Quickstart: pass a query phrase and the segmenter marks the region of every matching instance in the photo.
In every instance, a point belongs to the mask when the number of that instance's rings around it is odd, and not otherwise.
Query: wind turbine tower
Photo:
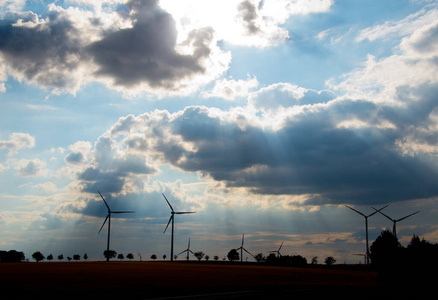
[[[240,247],[235,250],[240,250],[241,262],[243,262],[243,251],[247,252],[249,254],[253,257],[254,257],[250,252],[243,247],[244,243],[244,233],[242,236],[242,240],[241,247]]]
[[[135,212],[133,211],[111,211],[111,210],[108,204],[105,200],[99,190],[98,192],[104,202],[105,206],[107,207],[108,213],[98,233],[99,234],[104,226],[107,220],[108,220],[108,227],[107,246],[107,254],[106,261],[109,261],[110,236],[111,220],[111,214],[133,213]]]
[[[388,205],[385,206],[379,209],[368,215],[366,215],[359,211],[347,205],[344,205],[348,208],[363,216],[365,219],[366,237],[366,260],[368,265],[369,263],[369,251],[368,232],[368,218],[379,212],[388,206]]]
[[[168,222],[163,234],[165,233],[171,221],[172,223],[171,242],[171,261],[173,261],[173,257],[174,239],[174,215],[177,214],[185,214],[196,213],[194,212],[175,212],[173,208],[169,202],[163,192],[162,194],[163,196],[169,206],[171,210],[171,215]]]
[[[399,219],[393,219],[388,216],[380,211],[378,212],[393,222],[393,234],[396,238],[397,236],[396,227],[396,223],[405,219],[420,212],[420,211],[415,212]],[[372,208],[377,211],[378,210],[373,207]]]

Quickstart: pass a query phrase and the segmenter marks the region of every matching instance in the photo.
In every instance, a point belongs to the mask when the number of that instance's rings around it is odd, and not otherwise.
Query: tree
[[[334,257],[330,256],[325,259],[325,264],[329,266],[334,265],[332,264],[336,263],[336,259]]]
[[[88,259],[88,255],[86,253],[83,255],[83,259],[86,261]]]
[[[81,255],[76,254],[74,255],[73,256],[73,260],[78,261],[79,261],[81,257],[79,256]]]
[[[151,257],[151,259],[155,261],[157,258],[158,257],[154,254],[152,254]]]
[[[385,230],[381,232],[381,233],[372,244],[370,248],[371,265],[376,268],[381,270],[384,269],[388,269],[394,267],[400,259],[401,252],[403,251],[401,246],[396,236],[389,230]]]
[[[232,249],[228,252],[227,256],[228,260],[233,261],[238,261],[240,258],[240,256],[237,250],[236,249]]]
[[[132,253],[128,253],[126,257],[127,259],[132,260],[134,257]]]
[[[167,256],[164,254],[163,256],[163,260],[165,260]]]
[[[319,264],[318,263],[318,256],[317,258],[316,256],[312,258],[311,263],[313,265]]]
[[[19,252],[15,250],[11,250],[9,251],[0,251],[0,262],[20,262],[25,259],[24,253],[23,252]]]
[[[198,260],[199,261],[206,255],[201,251],[197,251],[199,252],[195,252],[194,255]]]
[[[216,261],[220,260],[219,259],[219,256],[215,255],[213,259]]]
[[[259,253],[255,255],[254,258],[255,258],[257,262],[261,263],[266,261],[266,260],[265,256],[261,253]]]
[[[206,261],[208,261],[210,257],[209,255],[206,255],[205,258]]]
[[[68,256],[67,259],[69,262],[73,259],[72,258]]]
[[[51,254],[50,253],[47,257],[48,262],[49,261],[53,260],[53,255]]]
[[[65,257],[61,254],[59,255],[57,256],[59,257],[57,257],[59,261],[63,260],[64,258]]]
[[[45,256],[40,252],[38,251],[32,254],[32,258],[37,262],[41,261],[45,259]]]
[[[119,260],[123,260],[124,259],[124,255],[121,253],[120,254],[119,253],[117,257]]]
[[[113,250],[105,250],[103,254],[105,258],[109,260],[109,259],[114,258],[117,256],[117,252]]]

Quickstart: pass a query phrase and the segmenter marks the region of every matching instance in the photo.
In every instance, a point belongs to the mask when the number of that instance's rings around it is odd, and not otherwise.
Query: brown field
[[[62,299],[115,299],[227,299],[271,298],[281,296],[307,297],[333,296],[339,299],[381,299],[389,295],[409,296],[406,292],[385,287],[378,281],[378,274],[365,268],[351,269],[345,267],[327,268],[301,268],[268,266],[252,264],[228,264],[217,262],[203,263],[187,262],[43,262],[34,263],[0,263],[0,283],[2,299],[20,299],[40,297]]]

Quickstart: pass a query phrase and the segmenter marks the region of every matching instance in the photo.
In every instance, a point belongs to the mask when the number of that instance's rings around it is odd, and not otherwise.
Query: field
[[[37,297],[64,299],[121,299],[246,299],[288,296],[312,298],[322,296],[346,299],[382,299],[390,295],[408,296],[409,292],[385,287],[378,281],[378,274],[363,267],[359,270],[342,267],[326,268],[301,268],[266,266],[254,264],[229,264],[217,262],[95,262],[31,262],[27,263],[0,263],[0,283],[2,299]]]

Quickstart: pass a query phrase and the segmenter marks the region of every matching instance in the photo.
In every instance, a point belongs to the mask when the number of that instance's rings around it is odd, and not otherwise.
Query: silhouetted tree
[[[32,254],[32,258],[37,262],[41,261],[45,259],[45,256],[40,252],[38,251]]]
[[[255,255],[254,258],[255,258],[257,262],[261,263],[266,261],[266,260],[265,256],[261,253],[259,253]]]
[[[128,253],[126,257],[127,259],[132,260],[134,257],[132,253]]]
[[[317,258],[316,256],[312,258],[311,263],[313,265],[319,264],[318,263],[318,256]]]
[[[209,261],[210,256],[208,255],[206,255],[205,258],[206,261]]]
[[[57,257],[59,261],[63,260],[64,258],[65,257],[61,254],[59,255],[57,256],[59,257]]]
[[[103,252],[105,258],[108,259],[115,258],[117,256],[117,252],[113,250],[105,250],[104,253]]]
[[[53,260],[53,255],[51,254],[49,254],[46,259],[49,261]]]
[[[382,270],[384,269],[387,270],[396,266],[397,262],[401,257],[402,248],[396,236],[389,230],[385,230],[381,232],[381,233],[372,244],[370,248],[371,265],[376,268]]]
[[[10,250],[8,251],[0,251],[0,262],[20,262],[25,259],[24,253],[23,252],[19,252],[15,250]]]
[[[86,261],[88,259],[88,255],[86,253],[83,255],[83,259]]]
[[[119,253],[117,257],[119,260],[123,260],[124,259],[124,255],[120,253],[120,255]]]
[[[79,261],[81,257],[79,256],[81,255],[76,254],[74,255],[73,256],[73,260],[78,261]]]
[[[164,254],[163,256],[163,260],[165,260],[167,256]]]
[[[215,255],[213,259],[216,261],[220,260],[219,259],[219,256]]]
[[[324,262],[325,262],[326,265],[330,266],[334,264],[335,262],[336,264],[336,259],[334,257],[330,256],[326,258]]]
[[[155,261],[157,258],[158,257],[154,254],[152,254],[151,257],[151,259]]]
[[[73,259],[72,258],[68,256],[67,259],[69,262]]]
[[[278,263],[278,259],[276,254],[272,253],[270,253],[266,258],[266,263],[271,264],[276,264]]]
[[[237,250],[236,249],[232,249],[228,252],[227,256],[228,260],[233,261],[238,261],[240,258],[240,256]]]
[[[194,253],[194,255],[198,260],[199,261],[203,258],[205,254],[201,251],[198,251]]]

